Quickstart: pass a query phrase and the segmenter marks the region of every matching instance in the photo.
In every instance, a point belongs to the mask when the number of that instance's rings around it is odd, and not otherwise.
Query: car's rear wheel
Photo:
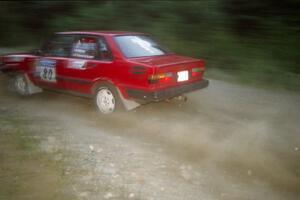
[[[98,110],[99,111],[104,114],[110,114],[118,110],[120,110],[121,106],[121,100],[118,94],[118,93],[114,87],[107,84],[101,84],[97,89],[95,93],[95,103]]]
[[[28,82],[25,75],[21,73],[20,74],[16,74],[13,79],[13,85],[16,92],[20,95],[24,96],[29,94],[29,89]]]

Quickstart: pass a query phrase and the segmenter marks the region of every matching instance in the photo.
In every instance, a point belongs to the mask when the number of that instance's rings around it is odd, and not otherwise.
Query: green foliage
[[[146,32],[153,35],[172,50],[182,54],[206,59],[208,68],[217,68],[227,70],[250,71],[257,75],[253,79],[268,79],[269,74],[282,74],[286,72],[300,74],[300,68],[295,64],[300,62],[299,39],[299,18],[296,14],[299,7],[295,0],[280,1],[238,0],[183,1],[121,1],[104,0],[100,1],[33,1],[25,3],[15,2],[0,2],[0,25],[1,29],[0,36],[0,46],[21,46],[37,44],[49,34],[56,31],[75,30],[124,30]]]

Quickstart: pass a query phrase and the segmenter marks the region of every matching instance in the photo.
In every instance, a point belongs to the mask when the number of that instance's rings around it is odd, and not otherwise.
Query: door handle
[[[86,68],[93,68],[97,66],[97,64],[95,63],[87,63],[86,66]]]

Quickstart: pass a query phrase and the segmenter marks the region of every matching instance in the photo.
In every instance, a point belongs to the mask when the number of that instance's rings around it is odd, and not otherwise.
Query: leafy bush
[[[291,0],[276,2],[269,0],[263,1],[255,0],[251,1],[241,0],[177,1],[119,1],[101,0],[103,1],[33,1],[25,4],[18,2],[0,2],[0,25],[1,29],[0,36],[0,46],[21,46],[37,44],[52,32],[70,30],[126,30],[150,33],[173,51],[186,55],[202,58],[206,60],[208,68],[215,68],[227,71],[233,70],[239,76],[250,73],[253,81],[258,80],[288,82],[290,80],[282,81],[278,78],[270,78],[279,74],[300,74],[300,69],[296,64],[300,62],[299,39],[299,17],[297,17],[297,1]]]

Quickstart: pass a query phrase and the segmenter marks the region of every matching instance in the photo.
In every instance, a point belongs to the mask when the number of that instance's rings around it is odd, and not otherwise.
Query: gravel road
[[[300,105],[300,94],[285,91],[273,91],[248,87],[212,79],[209,88],[188,95],[189,100],[185,103],[177,101],[148,104],[130,112],[124,112],[108,116],[96,113],[90,100],[58,93],[45,92],[28,97],[19,97],[7,89],[7,79],[0,73],[0,126],[0,161],[2,165],[0,169],[0,200],[17,199],[135,199],[154,200],[158,199],[177,200],[215,200],[219,199],[230,200],[263,200],[267,199],[278,200],[298,199],[300,195],[300,137],[299,133]],[[23,136],[35,139],[37,148],[34,152],[40,153],[40,159],[34,159],[33,151],[27,152],[27,160],[22,158],[27,151],[16,151],[7,138],[15,129],[14,121],[7,118],[22,120]],[[19,169],[19,163],[23,163],[21,171],[31,171],[29,175],[15,175]]]

